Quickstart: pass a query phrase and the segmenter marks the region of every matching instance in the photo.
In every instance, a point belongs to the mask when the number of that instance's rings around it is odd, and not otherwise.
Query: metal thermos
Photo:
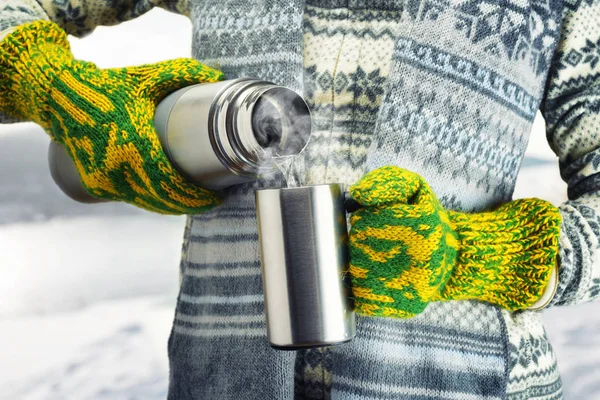
[[[351,340],[355,335],[355,316],[352,308],[348,278],[348,240],[343,190],[339,184],[257,190],[256,197],[263,284],[267,322],[268,338],[274,348],[290,350],[339,344]]]
[[[262,174],[269,174],[275,170],[273,159],[299,154],[307,144],[311,133],[310,111],[303,98],[290,89],[256,79],[243,78],[233,80],[193,85],[174,92],[161,101],[156,108],[154,122],[162,146],[172,163],[188,181],[208,189],[220,189],[237,184],[255,180]],[[86,203],[95,203],[104,201],[89,195],[81,183],[77,169],[63,146],[51,141],[48,155],[51,174],[57,185],[68,195],[75,200]]]

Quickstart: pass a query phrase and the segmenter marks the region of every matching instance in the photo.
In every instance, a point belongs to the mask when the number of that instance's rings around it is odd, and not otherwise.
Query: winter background
[[[49,140],[40,128],[32,124],[0,126],[0,398],[14,400],[165,399],[168,385],[167,341],[173,316],[178,284],[178,266],[184,218],[153,215],[122,204],[81,205],[70,200],[55,187],[47,168],[46,153]],[[115,27],[102,27],[83,40],[70,38],[76,58],[94,61],[101,67],[119,67],[189,56],[191,45],[191,23],[185,18],[157,9],[142,17]],[[557,354],[567,399],[600,399],[600,315],[597,303],[545,311],[547,330]],[[545,141],[543,121],[538,118],[518,181],[515,198],[537,196],[559,204],[566,199],[566,186],[560,179],[556,159]]]

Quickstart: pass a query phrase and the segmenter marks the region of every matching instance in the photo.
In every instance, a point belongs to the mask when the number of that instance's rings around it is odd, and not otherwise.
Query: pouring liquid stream
[[[286,187],[297,187],[301,186],[300,173],[298,165],[296,156],[284,156],[280,157],[274,157],[273,162],[277,168],[282,174],[286,185]]]

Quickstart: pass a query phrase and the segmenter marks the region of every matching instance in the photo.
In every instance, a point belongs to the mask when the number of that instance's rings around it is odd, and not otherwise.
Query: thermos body
[[[220,153],[215,139],[211,136],[218,132],[219,124],[223,125],[224,121],[213,121],[216,107],[213,103],[224,89],[236,86],[226,81],[202,86],[201,90],[196,90],[197,86],[190,86],[173,93],[165,98],[157,107],[155,114],[155,126],[164,151],[177,168],[190,182],[198,184],[208,189],[218,189],[251,180],[250,176],[232,174],[226,163],[221,161]]]
[[[90,195],[81,182],[79,173],[74,163],[71,159],[65,147],[51,140],[48,150],[48,164],[51,175],[54,181],[63,192],[72,199],[79,202],[91,204],[108,202],[110,200],[99,199]]]
[[[349,341],[355,336],[355,318],[350,298],[350,286],[347,280],[349,266],[346,217],[344,206],[344,196],[340,184],[331,184],[290,188],[257,190],[256,197],[263,284],[267,319],[268,338],[272,346],[279,349],[294,349],[332,345]]]

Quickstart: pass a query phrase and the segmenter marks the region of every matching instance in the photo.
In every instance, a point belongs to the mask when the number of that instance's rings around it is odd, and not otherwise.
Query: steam
[[[273,164],[280,170],[288,187],[301,185],[301,177],[304,171],[304,158],[297,156],[305,147],[310,137],[311,129],[311,118],[308,108],[300,96],[287,88],[276,88],[268,91],[258,100],[254,107],[252,117],[252,124],[255,137],[265,153],[265,162],[259,169],[259,173],[264,174],[271,171]]]
[[[271,149],[280,145],[284,128],[281,115],[278,111],[274,104],[263,96],[255,104],[252,118],[252,122],[254,134],[260,146],[265,149]]]

